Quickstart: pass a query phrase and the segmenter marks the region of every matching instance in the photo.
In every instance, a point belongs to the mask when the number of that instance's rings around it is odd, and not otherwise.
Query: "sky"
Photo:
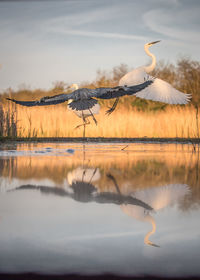
[[[200,61],[199,47],[200,43],[200,0],[142,0],[77,0],[55,1],[0,1],[0,93],[9,88],[17,90],[23,87],[33,89],[51,89],[56,81],[62,81],[68,84],[74,83],[91,82],[95,80],[97,70],[110,70],[114,67],[124,63],[133,68],[147,64],[150,60],[144,52],[143,44],[156,40],[162,40],[159,44],[154,45],[151,49],[158,59],[167,62],[176,63],[178,59],[185,57]]]

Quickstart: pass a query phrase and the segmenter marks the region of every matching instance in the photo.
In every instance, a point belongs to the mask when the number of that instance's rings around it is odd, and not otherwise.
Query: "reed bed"
[[[17,114],[16,105],[14,104],[9,104],[6,106],[2,106],[4,105],[0,104],[0,137],[5,137],[3,136],[12,137],[17,137],[17,122],[18,122],[17,118]]]
[[[197,108],[191,106],[168,106],[165,110],[151,111],[139,111],[133,107],[129,106],[128,108],[120,104],[116,111],[109,116],[105,115],[106,108],[104,106],[101,110],[99,115],[95,116],[98,122],[97,127],[91,118],[89,118],[90,124],[86,126],[86,137],[159,137],[163,138],[172,137],[199,138],[200,132],[199,130],[200,124]],[[12,128],[14,119],[16,123],[15,128],[15,136],[20,137],[82,137],[83,133],[83,127],[76,129],[76,126],[81,124],[82,120],[76,116],[73,112],[68,110],[66,106],[60,105],[44,107],[36,107],[28,108],[17,105],[15,111],[15,115],[12,115]]]

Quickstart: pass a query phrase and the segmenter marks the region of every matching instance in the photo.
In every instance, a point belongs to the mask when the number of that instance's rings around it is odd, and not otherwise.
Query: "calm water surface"
[[[94,275],[108,273],[119,275],[137,276],[150,275],[169,277],[200,276],[200,175],[199,154],[192,145],[168,144],[86,144],[16,144],[16,145],[0,145],[0,273],[21,273],[28,272],[50,274],[69,274]]]

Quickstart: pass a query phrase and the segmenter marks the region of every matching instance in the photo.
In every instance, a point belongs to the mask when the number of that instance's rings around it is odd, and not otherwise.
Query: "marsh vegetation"
[[[105,116],[105,112],[109,106],[113,103],[113,100],[105,101],[100,101],[102,110],[97,117],[98,127],[92,122],[87,128],[86,137],[172,137],[199,138],[200,130],[199,114],[200,96],[199,92],[200,84],[200,62],[190,60],[185,58],[178,61],[176,65],[159,62],[153,74],[153,76],[163,79],[171,84],[180,91],[192,94],[192,100],[190,104],[186,105],[169,105],[162,103],[154,102],[133,97],[124,97],[120,99],[120,103],[116,111],[109,116]],[[82,121],[71,112],[67,110],[67,104],[44,107],[35,107],[29,108],[11,104],[4,99],[8,96],[19,100],[32,100],[39,99],[44,96],[51,96],[63,92],[67,83],[58,80],[50,91],[44,91],[40,89],[36,90],[21,89],[17,91],[9,90],[1,94],[0,117],[0,136],[17,137],[82,137],[82,128],[74,129]],[[130,70],[127,65],[122,64],[109,71],[104,71],[98,70],[96,80],[90,83],[84,82],[79,86],[91,88],[99,87],[116,86],[120,78]]]

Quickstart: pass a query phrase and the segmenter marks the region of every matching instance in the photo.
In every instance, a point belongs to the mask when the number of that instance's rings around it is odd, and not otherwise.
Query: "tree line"
[[[176,64],[168,63],[163,61],[159,61],[155,69],[152,73],[152,76],[163,79],[179,90],[183,92],[192,94],[192,101],[193,105],[198,106],[200,105],[200,62],[192,60],[188,58],[183,58],[178,60]],[[42,90],[40,89],[32,90],[24,88],[16,91],[9,89],[1,94],[1,99],[2,103],[5,103],[5,97],[11,96],[14,98],[21,100],[32,100],[39,99],[44,96],[50,96],[64,92],[66,87],[68,84],[64,81],[55,81],[51,90]],[[132,70],[129,66],[123,63],[114,67],[111,71],[97,70],[97,74],[95,80],[91,82],[84,82],[79,85],[81,87],[95,88],[98,87],[113,87],[118,85],[118,82],[123,75]],[[132,99],[126,97],[120,98],[120,102],[126,106],[135,106],[139,110],[163,110],[167,105],[147,100],[137,99],[133,97]],[[114,101],[107,101],[101,100],[102,105],[111,103]]]

